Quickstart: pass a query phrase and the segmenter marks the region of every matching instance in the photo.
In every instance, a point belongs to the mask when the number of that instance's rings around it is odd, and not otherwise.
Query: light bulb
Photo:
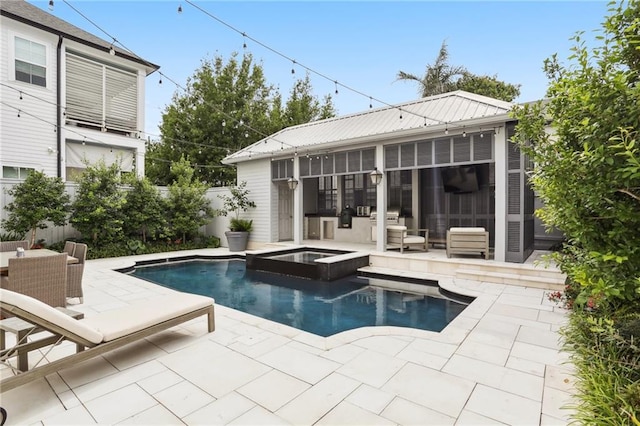
[[[51,12],[54,8],[54,2],[53,0],[49,0],[49,4],[48,5],[50,11],[51,9]]]
[[[181,4],[180,4],[177,10],[178,13],[181,14],[183,10],[182,11],[182,7]]]

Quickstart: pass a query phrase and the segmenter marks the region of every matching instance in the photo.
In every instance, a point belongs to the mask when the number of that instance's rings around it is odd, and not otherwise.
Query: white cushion
[[[450,231],[455,233],[456,232],[477,233],[481,233],[485,232],[485,228],[481,227],[453,227],[449,229],[451,230]]]
[[[104,337],[105,342],[113,340],[163,322],[184,314],[212,305],[215,301],[209,297],[180,292],[175,292],[169,295],[160,296],[143,302],[100,313],[81,320],[86,325],[99,331]]]
[[[387,228],[389,230],[405,230],[407,229],[406,226],[402,225],[388,225]]]
[[[406,244],[424,244],[425,242],[425,238],[421,236],[405,236],[402,241]]]
[[[0,299],[3,305],[6,304],[17,307],[34,315],[45,321],[56,325],[95,344],[103,342],[103,335],[99,331],[92,327],[61,312],[55,308],[48,305],[34,298],[12,291],[0,288]]]

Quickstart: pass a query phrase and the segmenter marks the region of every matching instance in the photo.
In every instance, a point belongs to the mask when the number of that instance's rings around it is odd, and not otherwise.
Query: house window
[[[318,214],[324,214],[335,215],[337,207],[337,177],[333,176],[329,176],[325,177],[318,177]]]
[[[44,45],[27,40],[19,37],[15,37],[15,80],[46,87],[46,48]]]
[[[401,170],[397,171],[387,171],[388,183],[388,208],[399,208],[402,215],[408,217],[412,216],[412,174],[411,170]]]
[[[30,173],[34,169],[29,168],[10,166],[3,166],[2,173],[3,178],[14,179],[25,179]]]
[[[376,187],[370,180],[368,172],[361,174],[353,174],[343,176],[343,202],[344,206],[348,205],[354,208],[358,206],[376,206]]]

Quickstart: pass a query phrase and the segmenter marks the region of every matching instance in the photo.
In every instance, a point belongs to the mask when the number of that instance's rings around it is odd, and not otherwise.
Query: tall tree
[[[72,204],[72,214],[69,222],[86,238],[91,240],[94,245],[102,245],[122,239],[122,230],[124,219],[122,212],[122,208],[125,202],[124,193],[119,189],[120,179],[120,167],[117,162],[108,166],[101,160],[96,163],[85,168],[78,180],[78,187],[75,200]]]
[[[195,177],[194,170],[183,156],[182,156],[180,160],[171,164],[170,172],[173,178],[173,182],[168,186],[168,196],[167,201],[172,232],[185,243],[188,238],[195,236],[199,227],[205,225],[216,213],[210,204],[210,202],[206,197],[207,185],[200,181]]]
[[[49,177],[39,171],[32,171],[23,182],[8,191],[9,195],[13,196],[13,201],[7,204],[5,208],[9,214],[7,219],[2,224],[4,229],[23,235],[30,231],[31,246],[35,244],[36,229],[44,229],[48,227],[47,222],[51,222],[57,226],[64,226],[67,222],[70,198],[66,192],[64,182],[59,178]]]
[[[402,71],[398,73],[397,80],[418,82],[418,91],[421,97],[426,97],[458,90],[462,90],[510,102],[520,95],[520,85],[515,85],[498,80],[496,76],[478,75],[472,73],[462,66],[454,66],[448,63],[449,55],[447,45],[443,42],[438,55],[433,64],[427,65],[425,73],[422,77]]]
[[[428,64],[425,71],[424,75],[421,77],[415,74],[399,71],[397,76],[397,80],[413,81],[418,83],[420,96],[424,97],[431,96],[456,90],[456,83],[457,79],[463,76],[466,70],[463,66],[453,66],[448,62],[449,56],[446,41],[443,41],[439,52],[433,64]]]
[[[189,79],[184,92],[174,94],[172,104],[166,108],[161,126],[162,140],[148,144],[146,162],[147,176],[156,184],[166,185],[170,183],[170,164],[183,156],[194,168],[195,177],[210,185],[224,185],[235,181],[235,169],[220,163],[225,156],[285,127],[329,116],[334,113],[330,96],[321,104],[311,93],[311,85],[308,79],[296,82],[291,93],[292,98],[283,105],[282,98],[276,89],[266,82],[262,66],[254,63],[252,55],[246,53],[241,59],[234,53],[226,63],[221,56],[210,60],[203,60],[201,65]]]

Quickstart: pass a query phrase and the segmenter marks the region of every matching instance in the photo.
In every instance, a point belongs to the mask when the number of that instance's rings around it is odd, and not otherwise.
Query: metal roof
[[[144,65],[147,69],[147,76],[161,67],[143,59],[132,53],[114,46],[109,42],[102,39],[69,23],[54,16],[24,0],[0,0],[0,14],[6,17],[57,35],[61,35],[66,38],[91,47],[108,52],[113,47],[116,52],[116,55]]]
[[[359,113],[312,122],[286,128],[226,157],[223,162],[229,164],[245,161],[267,155],[315,152],[329,147],[334,148],[351,144],[371,142],[385,138],[401,137],[407,135],[433,132],[459,128],[465,125],[504,119],[515,104],[463,91],[455,91],[409,102],[366,111]]]

